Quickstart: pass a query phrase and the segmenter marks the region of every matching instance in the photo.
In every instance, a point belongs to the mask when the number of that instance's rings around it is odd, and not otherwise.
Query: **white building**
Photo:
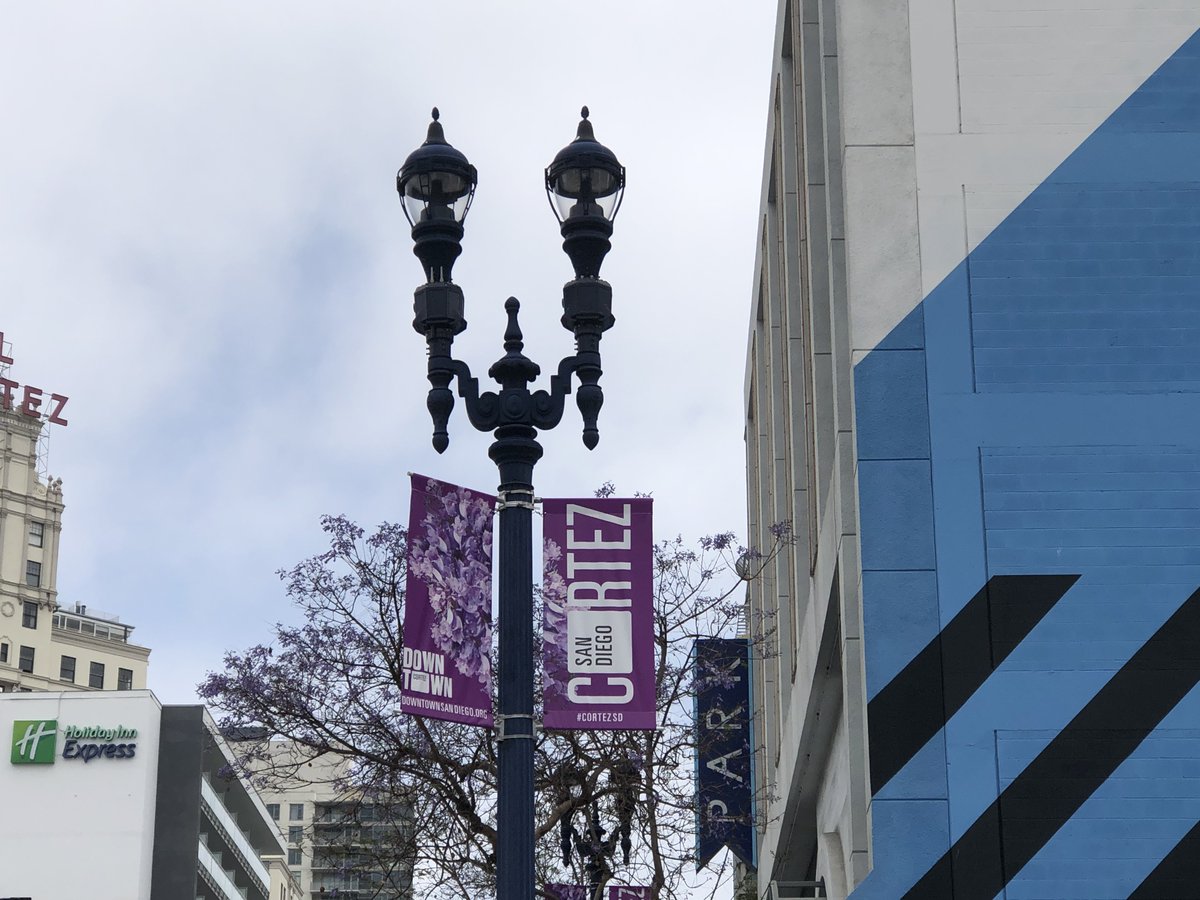
[[[60,606],[58,602],[57,571],[64,505],[61,480],[38,478],[38,441],[44,422],[15,410],[0,410],[0,691],[127,690],[145,689],[149,650],[131,642],[132,626],[121,623],[118,617],[80,603]]]
[[[262,771],[270,771],[269,784],[258,789],[287,846],[287,862],[306,899],[317,900],[331,896],[352,900],[407,900],[412,897],[412,847],[408,839],[410,820],[405,810],[392,810],[364,799],[353,789],[347,762],[329,754],[316,756],[289,741],[275,740],[264,745],[272,762],[262,764]]]
[[[284,864],[286,850],[264,805],[247,783],[231,774],[232,755],[202,706],[162,706],[151,692],[142,690],[126,692],[55,692],[6,694],[0,698],[0,733],[10,742],[9,760],[0,761],[0,795],[9,814],[0,819],[0,896],[109,900],[298,900],[300,895]]]

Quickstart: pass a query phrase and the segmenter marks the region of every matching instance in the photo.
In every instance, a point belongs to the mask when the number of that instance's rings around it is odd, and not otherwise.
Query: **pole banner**
[[[548,884],[546,889],[555,900],[592,900],[588,887],[582,885]],[[609,886],[606,900],[651,900],[651,888],[642,886]]]
[[[494,496],[413,474],[410,510],[402,669],[401,709],[410,714],[487,727],[493,726],[491,688],[492,604],[492,548]]]
[[[605,730],[654,730],[656,723],[656,684],[654,658],[652,501],[648,498],[627,499],[597,498],[581,500],[544,499],[543,597],[544,727],[554,729]]]
[[[694,651],[697,766],[697,869],[707,865],[720,849],[727,847],[747,865],[754,868],[754,850],[751,757],[749,672],[749,641],[745,639],[714,639],[697,639]]]

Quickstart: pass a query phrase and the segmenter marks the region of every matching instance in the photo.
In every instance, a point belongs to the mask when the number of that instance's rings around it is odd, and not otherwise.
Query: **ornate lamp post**
[[[561,226],[563,245],[577,276],[564,286],[562,324],[575,335],[576,353],[561,360],[547,390],[529,390],[541,368],[524,355],[516,298],[506,300],[505,354],[488,371],[501,389],[482,393],[467,364],[452,357],[452,339],[466,328],[463,292],[451,279],[452,266],[460,253],[463,225],[477,182],[477,172],[464,155],[446,142],[436,107],[425,143],[407,158],[396,179],[426,280],[414,293],[414,327],[428,344],[428,407],[434,424],[433,445],[441,453],[448,445],[447,425],[455,400],[449,384],[455,379],[471,425],[495,436],[488,453],[499,469],[499,743],[497,900],[533,900],[534,886],[533,755],[533,665],[532,551],[533,469],[543,452],[536,435],[559,424],[576,375],[580,381],[575,398],[583,418],[583,443],[591,450],[598,442],[597,418],[602,404],[600,338],[613,324],[610,285],[598,277],[624,191],[625,171],[611,151],[596,141],[586,106],[574,141],[558,153],[546,171],[546,189]]]

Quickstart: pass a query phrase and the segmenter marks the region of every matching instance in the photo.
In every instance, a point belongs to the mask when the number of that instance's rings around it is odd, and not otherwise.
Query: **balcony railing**
[[[261,861],[257,852],[221,801],[217,793],[208,782],[206,778],[201,778],[201,795],[204,802],[211,811],[241,857],[250,874],[260,882],[265,892],[269,890],[270,876],[268,871]]]
[[[229,877],[222,867],[219,861],[208,848],[201,836],[198,846],[198,865],[203,874],[218,891],[231,900],[235,898],[249,898],[247,889],[238,887]]]
[[[94,610],[89,612],[88,607],[82,604],[76,604],[72,610],[61,609],[54,613],[53,620],[54,627],[66,631],[106,640],[127,643],[134,626],[123,625],[116,616]]]
[[[817,881],[801,881],[795,882],[771,881],[763,900],[811,900],[820,900],[827,897],[824,880]]]

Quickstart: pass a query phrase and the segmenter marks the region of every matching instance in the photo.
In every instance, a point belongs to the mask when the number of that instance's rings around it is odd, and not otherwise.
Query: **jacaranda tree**
[[[239,739],[243,765],[260,785],[281,785],[317,771],[333,772],[347,802],[369,804],[374,818],[394,815],[393,827],[368,831],[388,837],[373,844],[360,835],[346,844],[339,865],[344,871],[397,871],[413,865],[417,896],[432,900],[484,896],[494,891],[497,748],[493,731],[407,715],[399,710],[408,534],[403,527],[386,523],[370,533],[343,516],[322,518],[330,548],[279,573],[288,599],[300,609],[302,625],[276,625],[272,642],[225,654],[224,670],[208,674],[198,694],[219,713],[222,728]],[[654,546],[658,728],[653,731],[538,731],[535,752],[535,816],[539,892],[548,899],[545,884],[603,882],[650,885],[654,900],[690,899],[697,884],[713,885],[729,871],[696,873],[694,858],[695,807],[691,651],[695,637],[735,636],[744,617],[743,583],[734,566],[742,558],[742,576],[761,568],[790,536],[786,526],[771,531],[773,546],[747,551],[727,532],[688,543],[677,537]]]

